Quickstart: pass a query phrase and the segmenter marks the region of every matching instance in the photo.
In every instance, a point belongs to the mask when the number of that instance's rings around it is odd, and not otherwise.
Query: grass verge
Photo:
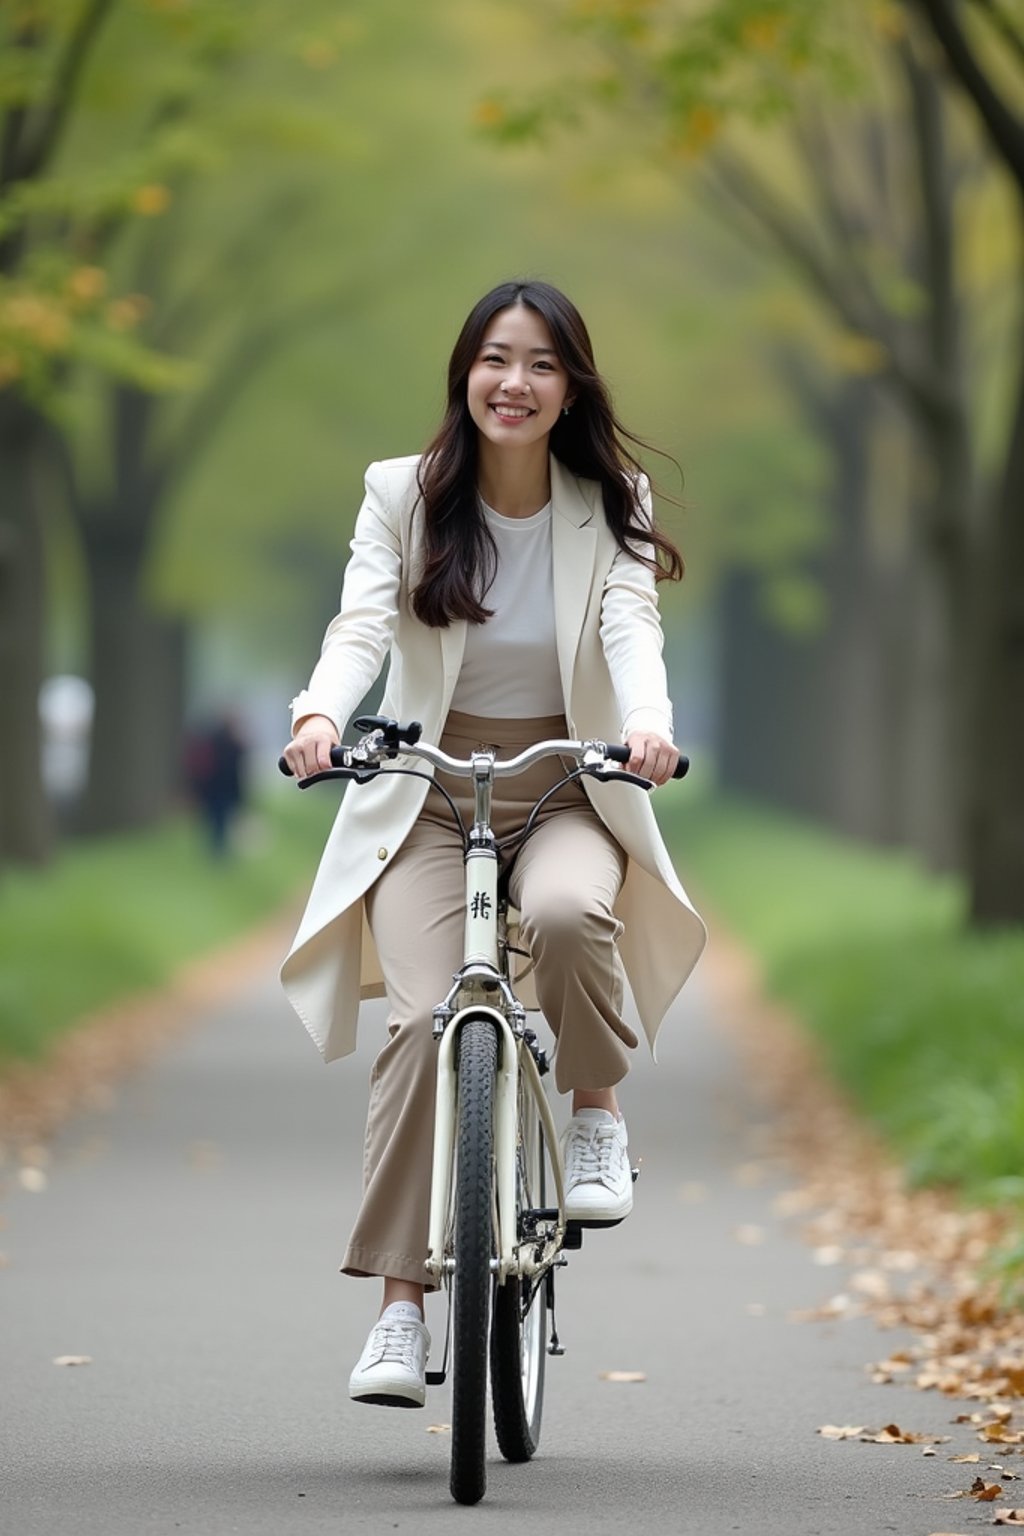
[[[184,815],[145,831],[74,843],[46,870],[7,870],[0,882],[0,1064],[42,1059],[56,1039],[87,1014],[126,995],[161,985],[186,961],[233,938],[283,906],[309,883],[333,808],[293,794],[274,794],[249,817],[238,854],[217,864],[208,856],[195,823]]]
[[[1024,1204],[1024,929],[979,933],[964,926],[964,893],[957,880],[928,876],[910,855],[867,848],[770,809],[723,797],[697,796],[687,805],[681,795],[663,820],[681,871],[759,957],[769,992],[790,1004],[819,1041],[832,1072],[862,1112],[876,1124],[915,1182],[956,1186],[969,1201]]]

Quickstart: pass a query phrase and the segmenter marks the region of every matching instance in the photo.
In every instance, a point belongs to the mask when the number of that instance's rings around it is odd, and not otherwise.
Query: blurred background
[[[693,788],[658,801],[685,880],[759,952],[769,984],[796,1002],[864,1103],[899,1138],[909,1096],[936,1132],[917,1171],[1018,1195],[1024,1116],[1020,999],[1024,992],[1024,396],[1021,377],[1024,21],[1016,0],[540,0],[274,4],[244,0],[10,0],[0,28],[0,1061],[39,1057],[71,1022],[279,908],[308,881],[332,807],[307,805],[274,775],[291,697],[305,682],[332,612],[368,461],[418,450],[439,420],[446,360],[461,320],[480,293],[508,276],[539,275],[565,288],[583,311],[624,422],[670,457],[649,456],[663,521],[685,551],[688,577],[662,596],[680,743],[694,758]]]

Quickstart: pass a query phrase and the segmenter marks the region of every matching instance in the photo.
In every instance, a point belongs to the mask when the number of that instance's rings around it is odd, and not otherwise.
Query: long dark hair
[[[496,567],[497,550],[479,507],[477,489],[478,431],[467,406],[467,380],[493,316],[518,304],[535,310],[547,324],[560,360],[569,375],[572,406],[568,415],[560,415],[549,436],[550,451],[573,475],[599,482],[608,525],[620,547],[654,570],[657,579],[680,579],[684,568],[682,556],[672,541],[649,522],[640,500],[645,471],[626,443],[642,449],[649,446],[624,428],[615,415],[607,388],[596,367],[591,341],[582,317],[568,298],[555,287],[540,281],[509,281],[494,288],[477,302],[463,326],[449,361],[446,411],[438,432],[424,451],[418,474],[424,522],[424,564],[411,601],[418,619],[434,627],[446,627],[454,620],[485,621],[492,613],[482,604]]]

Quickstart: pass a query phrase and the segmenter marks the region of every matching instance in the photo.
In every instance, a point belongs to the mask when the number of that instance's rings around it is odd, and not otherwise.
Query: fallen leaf
[[[980,1502],[993,1502],[1003,1491],[1000,1484],[996,1483],[987,1484],[982,1477],[976,1478],[969,1491],[969,1496]]]
[[[836,1245],[824,1245],[815,1249],[812,1256],[815,1264],[824,1267],[836,1265],[842,1262],[844,1257],[844,1250]]]
[[[694,1181],[690,1181],[680,1186],[678,1193],[681,1200],[686,1203],[696,1203],[705,1199],[707,1195],[707,1189],[704,1184]]]
[[[451,1426],[442,1422],[441,1424],[434,1424],[426,1426],[426,1433],[431,1434],[444,1434],[449,1433]]]
[[[218,1166],[222,1159],[222,1153],[219,1144],[209,1139],[197,1139],[190,1143],[187,1152],[188,1161],[191,1166],[198,1169],[204,1169]]]
[[[806,1189],[795,1189],[781,1192],[773,1202],[773,1210],[778,1214],[784,1216],[796,1215],[807,1210],[815,1203],[813,1193]]]
[[[1011,1445],[1017,1445],[1024,1444],[1024,1431],[1012,1431],[1008,1429],[1005,1423],[1001,1422],[986,1425],[979,1431],[978,1438],[986,1442]]]
[[[865,1432],[865,1426],[844,1426],[826,1425],[818,1428],[817,1433],[827,1439],[836,1441],[856,1438]]]
[[[1024,1509],[1003,1508],[995,1510],[993,1524],[1005,1526],[1024,1527]]]
[[[92,1363],[92,1357],[85,1355],[63,1355],[54,1358],[53,1363],[58,1366],[83,1366]]]
[[[949,1438],[904,1430],[895,1424],[891,1424],[878,1431],[862,1435],[861,1439],[866,1443],[889,1444],[911,1444],[942,1443]]]
[[[645,1372],[616,1370],[599,1373],[599,1379],[617,1383],[631,1383],[644,1382],[647,1378]]]
[[[980,1453],[970,1453],[968,1454],[951,1456],[947,1459],[952,1463],[969,1464],[975,1464],[980,1462]]]
[[[734,1237],[741,1244],[749,1246],[755,1246],[764,1242],[766,1234],[763,1227],[753,1224],[743,1224],[734,1229]]]
[[[851,1287],[863,1295],[876,1300],[884,1300],[890,1295],[890,1288],[888,1279],[884,1272],[878,1269],[867,1269],[855,1273],[850,1280]]]
[[[22,1188],[29,1192],[35,1193],[43,1191],[47,1188],[48,1180],[46,1173],[40,1168],[32,1166],[24,1166],[18,1170],[18,1181]]]

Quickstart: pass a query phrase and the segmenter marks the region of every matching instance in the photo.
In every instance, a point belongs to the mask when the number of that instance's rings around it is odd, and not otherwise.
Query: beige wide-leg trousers
[[[372,1065],[363,1170],[364,1196],[342,1265],[344,1273],[424,1281],[437,1050],[432,1034],[432,1010],[447,994],[464,954],[464,872],[461,841],[443,797],[431,790],[423,811],[394,860],[366,895],[366,911],[385,979],[390,1009],[387,1041]],[[622,986],[614,947],[622,927],[612,910],[625,873],[626,856],[590,806],[580,785],[570,783],[544,806],[537,829],[518,852],[511,848],[510,898],[521,914],[520,937],[534,959],[537,1000],[557,1040],[553,1072],[558,1090],[609,1088],[625,1076],[636,1035],[621,1019]],[[567,736],[564,717],[517,720],[482,718],[451,712],[440,746],[452,756],[465,757],[482,744],[497,746],[501,757],[510,757],[539,740]],[[566,775],[559,759],[548,759],[522,775],[497,782],[491,823],[499,840],[519,831],[540,794]],[[470,825],[473,795],[468,780],[439,776]]]

